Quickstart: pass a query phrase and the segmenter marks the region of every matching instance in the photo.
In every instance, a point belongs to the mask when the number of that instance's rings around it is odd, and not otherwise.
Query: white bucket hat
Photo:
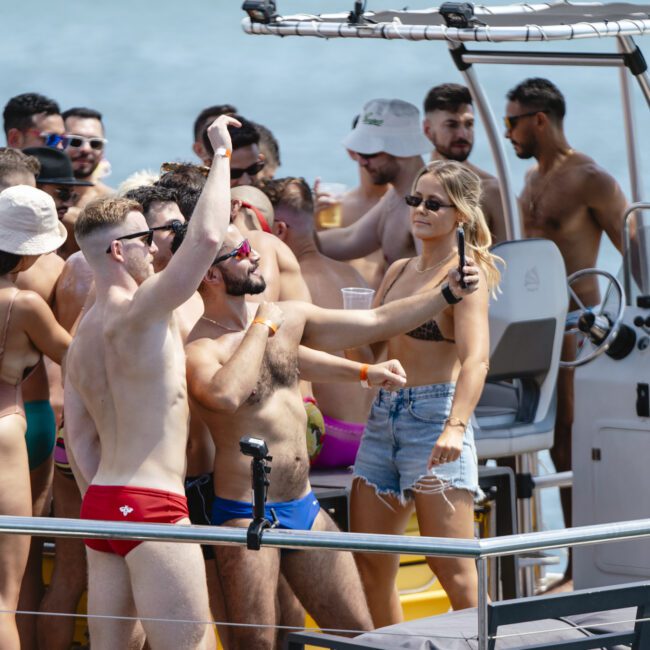
[[[348,149],[361,154],[373,154],[383,152],[399,157],[409,157],[423,154],[431,150],[432,146],[428,139],[423,135],[419,111],[416,106],[398,99],[374,99],[365,104],[359,118],[357,125],[343,141],[344,146]]]
[[[54,201],[51,196],[43,191],[27,185],[11,186],[0,193],[0,250],[18,255],[39,255],[57,250],[67,239],[67,231],[59,221]]]

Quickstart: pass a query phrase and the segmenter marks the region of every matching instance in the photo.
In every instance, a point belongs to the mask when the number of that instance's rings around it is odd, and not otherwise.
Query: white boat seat
[[[550,448],[553,443],[555,412],[555,389],[568,301],[565,266],[559,250],[553,242],[541,238],[500,243],[493,248],[493,252],[503,258],[506,264],[502,272],[501,293],[491,301],[489,312],[490,334],[490,367],[485,388],[473,417],[478,456],[482,459],[496,458],[534,452]]]

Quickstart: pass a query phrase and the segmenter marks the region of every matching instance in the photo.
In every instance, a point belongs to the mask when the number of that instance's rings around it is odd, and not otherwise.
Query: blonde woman
[[[492,238],[480,207],[481,185],[477,175],[455,161],[435,161],[423,168],[415,180],[411,195],[407,196],[413,236],[421,242],[423,252],[417,257],[399,260],[389,268],[376,296],[378,305],[438,287],[446,278],[449,270],[458,266],[457,229],[462,226],[468,256],[478,265],[482,276],[478,290],[449,307],[438,317],[408,333],[381,343],[376,350],[400,361],[407,374],[407,387],[394,392],[380,391],[372,406],[355,465],[355,477],[351,497],[351,529],[358,532],[401,534],[415,506],[422,535],[458,538],[473,538],[473,501],[479,494],[476,452],[470,418],[484,386],[489,360],[488,298],[499,282],[498,259],[487,251]],[[403,618],[395,582],[399,558],[391,555],[359,554],[357,559],[375,626],[380,627],[398,622]],[[472,559],[431,557],[427,560],[457,610],[477,605],[477,574]]]
[[[26,441],[26,421],[21,392],[21,382],[38,363],[42,352],[59,364],[70,342],[70,336],[56,321],[47,303],[37,293],[16,289],[15,282],[17,274],[28,269],[40,255],[57,250],[66,239],[65,227],[60,224],[53,199],[41,190],[23,185],[7,188],[0,193],[0,457],[3,461],[0,476],[0,515],[32,516],[32,502]],[[15,618],[10,612],[17,610],[19,592],[31,541],[28,536],[0,535],[0,644],[3,650],[18,650],[20,646]]]

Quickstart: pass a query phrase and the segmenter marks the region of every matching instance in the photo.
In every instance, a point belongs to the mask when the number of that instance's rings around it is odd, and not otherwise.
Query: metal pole
[[[503,144],[496,121],[489,102],[474,72],[473,67],[469,65],[467,69],[461,71],[474,99],[486,131],[496,167],[500,186],[502,203],[505,219],[506,235],[509,240],[520,239],[522,231],[519,217],[517,204],[511,182],[511,178]],[[451,51],[459,48],[459,44],[450,42],[449,46]]]
[[[648,105],[650,108],[650,79],[647,70],[636,75],[635,76]],[[631,54],[636,51],[637,47],[636,44],[631,36],[619,36],[618,41],[625,53]]]
[[[621,89],[626,146],[628,166],[630,178],[632,202],[639,202],[641,199],[641,182],[639,174],[638,154],[636,143],[634,136],[635,132],[635,125],[634,114],[627,67],[622,67],[619,74]],[[619,51],[624,52],[627,50],[622,36],[616,40]]]
[[[481,557],[476,559],[478,576],[478,607],[477,611],[478,617],[478,650],[488,650],[488,586],[487,563],[487,558]]]

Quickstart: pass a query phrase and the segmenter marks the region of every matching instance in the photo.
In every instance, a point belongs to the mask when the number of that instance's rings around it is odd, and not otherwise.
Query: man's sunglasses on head
[[[246,173],[252,177],[256,175],[261,172],[265,165],[265,160],[261,160],[256,162],[252,165],[247,168],[243,169],[234,168],[230,167],[230,176],[231,180],[235,180],[240,178]]]
[[[218,264],[232,257],[234,257],[239,261],[250,256],[252,249],[250,243],[246,238],[237,247],[228,253],[218,257],[214,260],[213,265]]]
[[[154,232],[152,228],[148,230],[134,233],[115,238],[113,241],[116,241],[132,239],[143,238],[143,242],[150,248],[153,242]],[[107,248],[105,253],[111,253],[112,242]]]
[[[94,150],[99,151],[103,150],[107,142],[106,139],[98,137],[86,137],[78,135],[66,134],[65,138],[67,142],[63,145],[66,149],[71,148],[80,148],[87,144]]]

